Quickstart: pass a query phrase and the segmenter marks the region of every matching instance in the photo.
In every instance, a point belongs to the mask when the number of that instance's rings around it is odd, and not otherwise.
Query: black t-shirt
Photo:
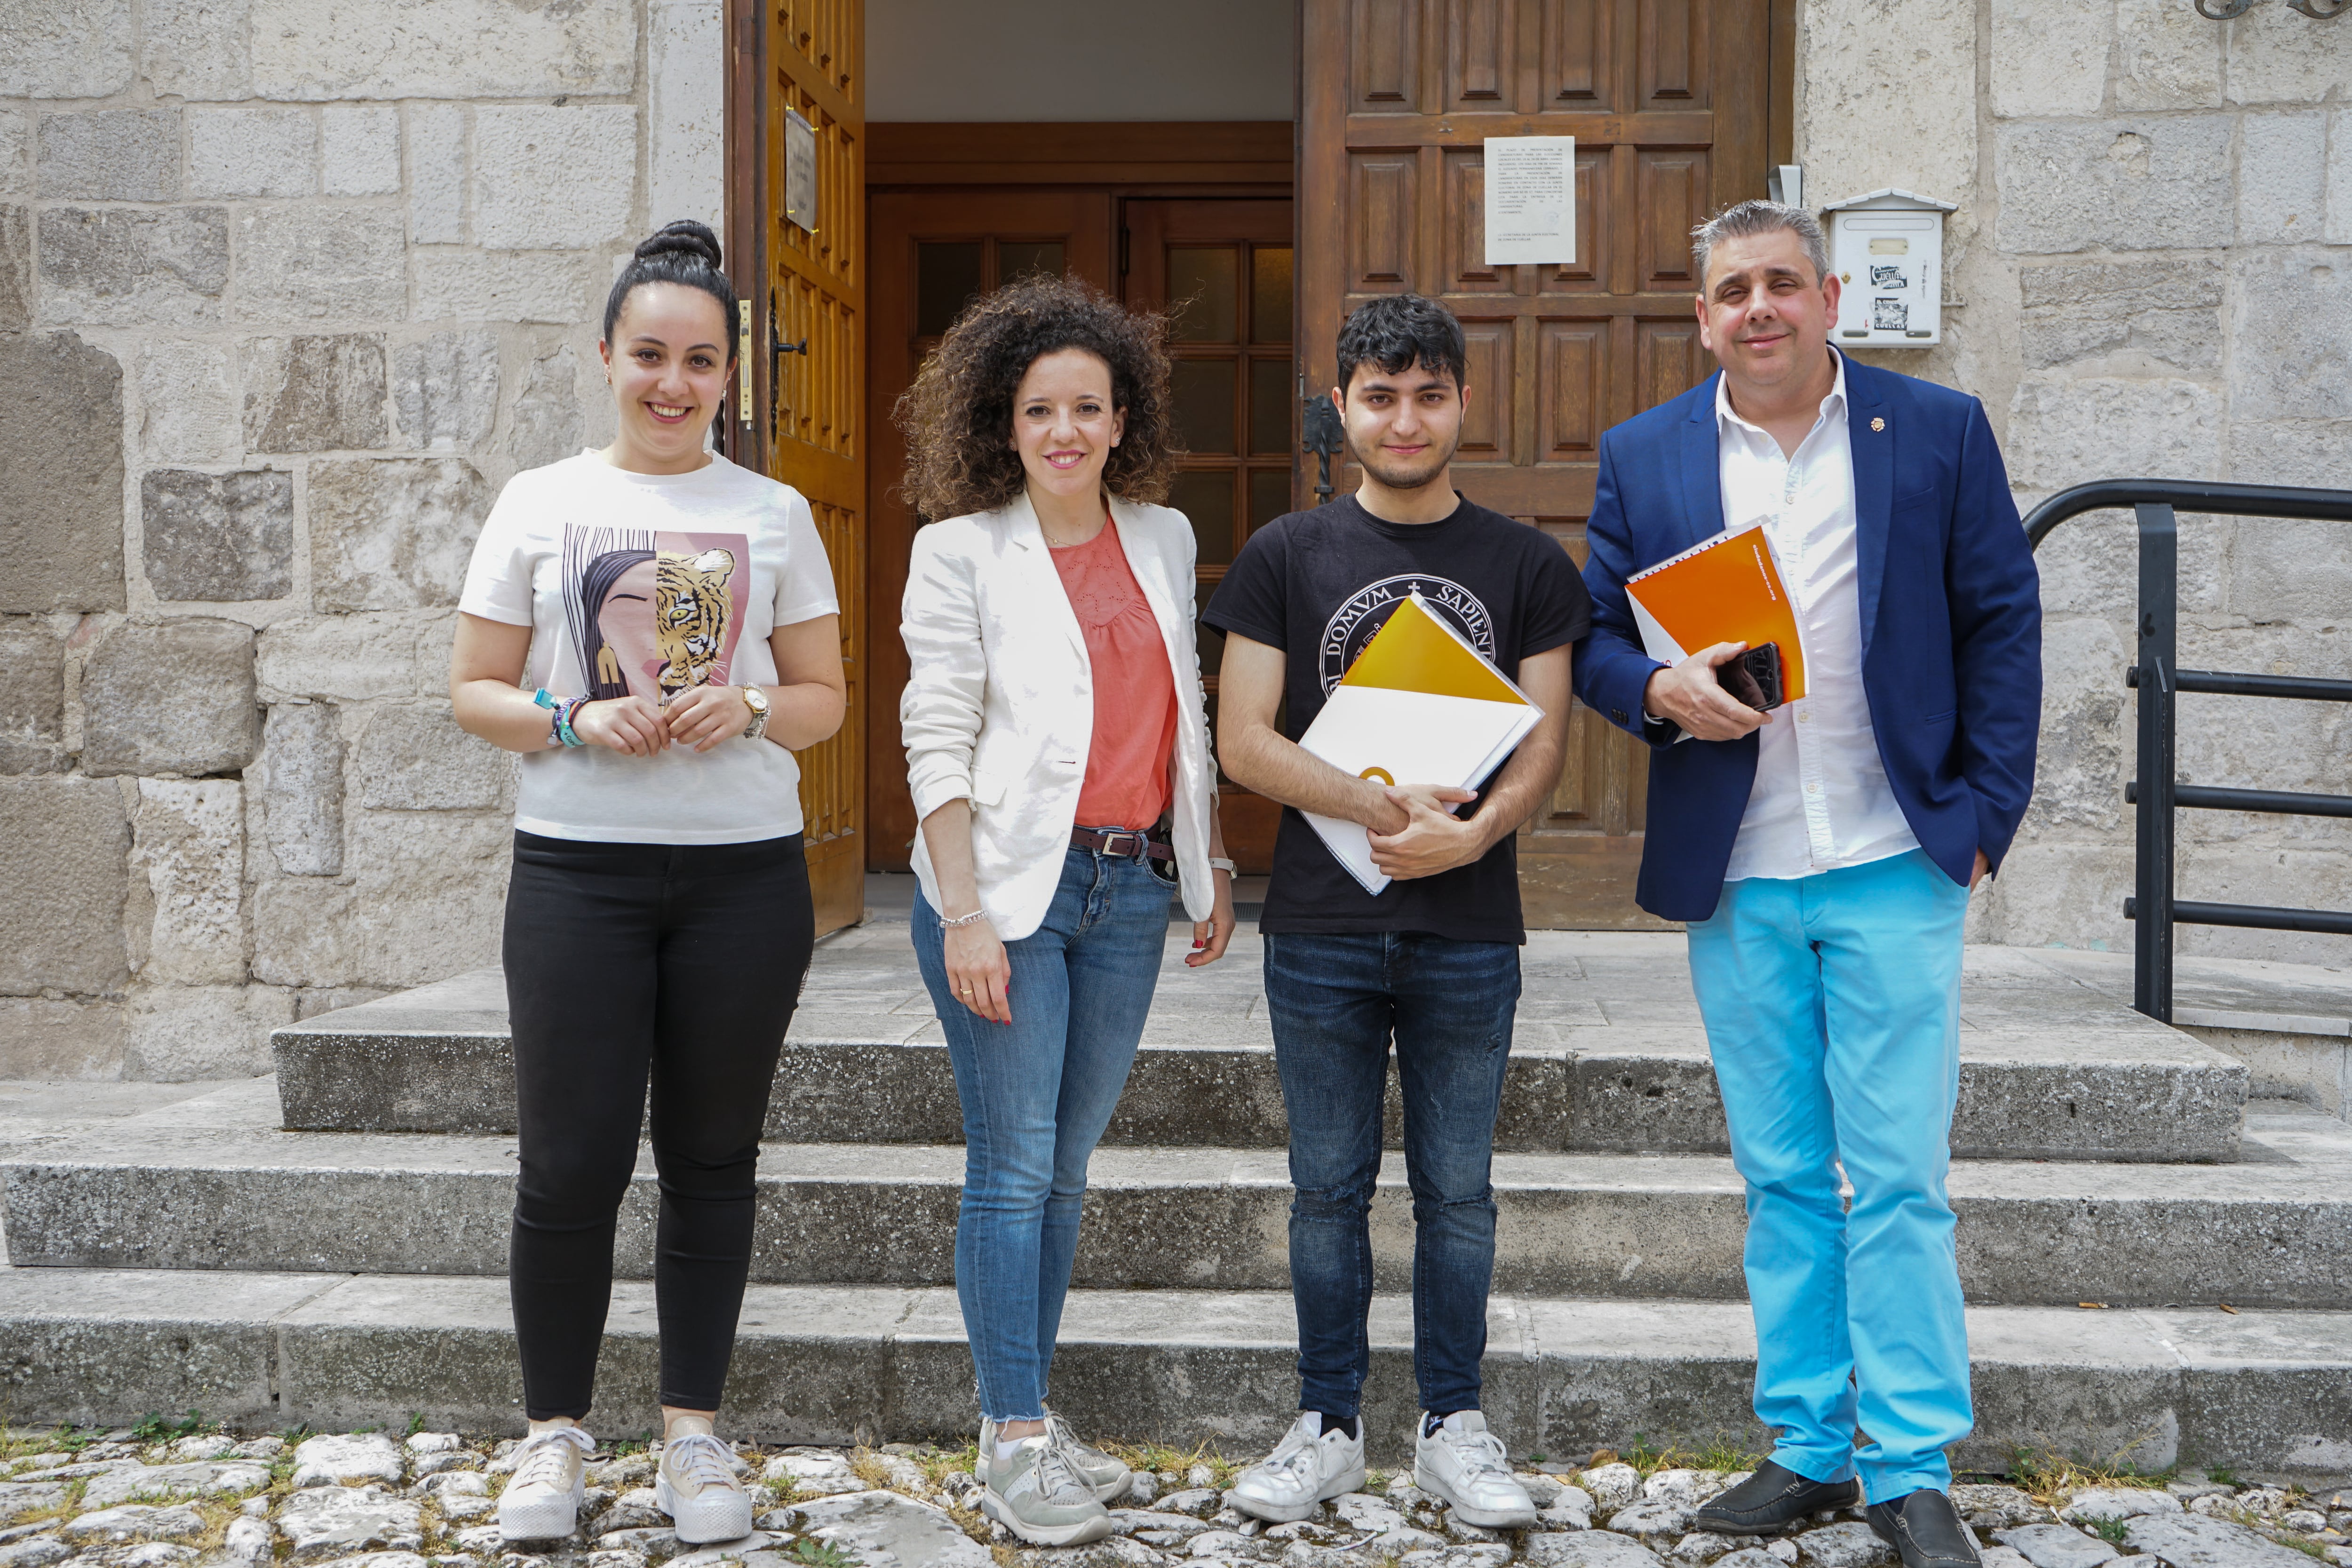
[[[1285,515],[1254,532],[1221,583],[1202,617],[1214,627],[1286,652],[1285,733],[1295,742],[1314,721],[1331,690],[1400,602],[1416,591],[1504,673],[1516,680],[1520,660],[1574,642],[1590,627],[1590,600],[1574,564],[1555,539],[1464,500],[1449,518],[1425,525],[1393,524],[1370,516],[1351,495],[1308,511]],[[1349,873],[1297,809],[1284,808],[1260,929],[1272,933],[1422,932],[1456,940],[1524,942],[1513,838],[1507,836],[1476,862],[1430,878],[1397,880],[1372,896]]]

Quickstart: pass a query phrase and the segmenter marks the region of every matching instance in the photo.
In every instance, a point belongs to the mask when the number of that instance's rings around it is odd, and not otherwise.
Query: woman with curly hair
[[[979,1384],[982,1509],[1030,1543],[1061,1545],[1100,1540],[1111,1528],[1104,1504],[1129,1482],[1120,1462],[1081,1442],[1045,1402],[1058,1323],[1072,1272],[1088,1160],[1121,1092],[1150,1006],[1176,888],[1193,923],[1192,967],[1220,958],[1234,931],[1230,860],[1223,858],[1193,626],[1194,534],[1184,515],[1162,506],[1176,458],[1163,325],[1071,280],[1033,278],[976,300],[952,326],[898,407],[910,449],[906,491],[931,522],[915,537],[901,624],[912,669],[900,710],[918,816],[916,953],[947,1037],[964,1117],[967,1164],[956,1246],[957,1285]]]

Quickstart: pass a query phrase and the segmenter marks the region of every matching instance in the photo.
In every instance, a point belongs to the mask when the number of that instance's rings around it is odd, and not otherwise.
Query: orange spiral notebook
[[[1761,522],[1724,532],[1627,579],[1626,589],[1647,654],[1664,663],[1675,665],[1701,648],[1726,642],[1776,643],[1780,647],[1784,700],[1794,701],[1806,696],[1804,659],[1795,614]]]

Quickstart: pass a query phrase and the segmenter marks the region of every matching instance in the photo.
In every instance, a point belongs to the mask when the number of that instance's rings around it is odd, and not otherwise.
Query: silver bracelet
[[[951,930],[971,926],[988,918],[985,909],[982,908],[964,915],[951,919],[940,915],[939,921],[941,930]]]

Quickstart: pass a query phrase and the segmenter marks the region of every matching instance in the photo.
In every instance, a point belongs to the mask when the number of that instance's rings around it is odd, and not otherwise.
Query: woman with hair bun
[[[956,1280],[979,1385],[982,1510],[1031,1544],[1075,1545],[1110,1531],[1105,1503],[1129,1483],[1123,1464],[1079,1439],[1045,1401],[1056,1332],[1074,1264],[1087,1164],[1126,1081],[1155,989],[1176,889],[1192,920],[1192,967],[1221,957],[1235,925],[1194,637],[1194,532],[1183,515],[1162,506],[1177,452],[1162,322],[1061,278],[1025,279],[978,300],[953,324],[898,406],[910,450],[906,490],[931,522],[914,540],[901,625],[912,668],[900,710],[919,834],[914,945],[947,1040],[963,1111],[967,1163],[956,1244]]]
[[[814,923],[793,752],[829,738],[844,721],[845,693],[834,579],[805,499],[705,447],[734,359],[736,295],[709,228],[678,221],[641,243],[612,287],[600,345],[618,420],[612,445],[515,476],[485,522],[464,585],[450,682],[454,713],[464,730],[522,756],[503,951],[517,1078],[520,1162],[509,1273],[530,1428],[498,1509],[509,1542],[571,1536],[583,1497],[593,1376],[609,1302],[617,1213],[634,1173],[647,1094],[660,1197],[655,1256],[664,1436],[655,1489],[683,1542],[732,1541],[751,1531],[751,1505],[713,1427],[735,1337],[752,1244],[755,1166],[771,1084],[812,951]]]

